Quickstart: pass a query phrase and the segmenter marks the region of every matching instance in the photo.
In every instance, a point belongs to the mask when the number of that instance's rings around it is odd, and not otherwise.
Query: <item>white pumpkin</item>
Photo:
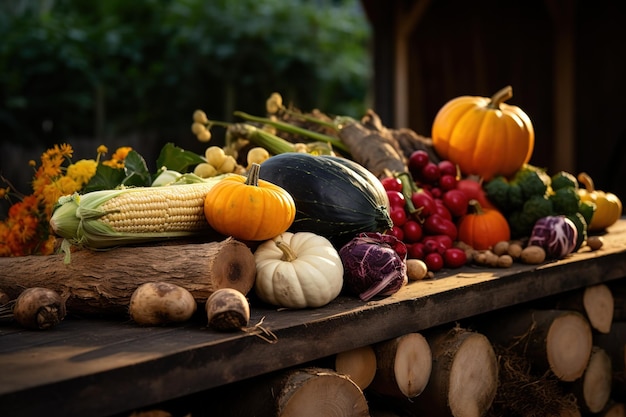
[[[309,232],[286,232],[273,239],[263,242],[256,250],[254,254],[257,271],[255,285],[255,292],[261,300],[276,306],[291,308],[319,307],[325,305],[337,297],[342,290],[344,270],[342,262],[337,250],[325,237]]]

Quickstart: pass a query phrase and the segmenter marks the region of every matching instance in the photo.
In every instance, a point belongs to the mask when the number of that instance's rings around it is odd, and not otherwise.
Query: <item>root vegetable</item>
[[[596,236],[589,236],[587,240],[587,246],[593,251],[599,250],[603,245],[603,241],[602,237]]]
[[[507,254],[513,258],[513,260],[516,260],[520,258],[523,247],[519,242],[515,241],[511,242],[509,242],[507,253]]]
[[[500,241],[493,245],[492,252],[499,256],[501,255],[508,254],[509,245],[509,241]]]
[[[207,299],[205,306],[209,327],[221,331],[239,330],[247,326],[250,318],[250,309],[248,301],[242,293],[234,289],[228,288],[224,288],[216,291]]]
[[[197,309],[197,305],[195,300],[191,293],[186,289],[175,284],[164,282],[149,282],[141,285],[133,292],[130,300],[129,311],[131,319],[140,325],[163,325],[167,324],[187,321],[191,318]]]
[[[523,263],[528,264],[539,264],[545,261],[546,257],[546,252],[542,247],[534,245],[530,245],[523,249],[520,255],[520,259]]]
[[[21,326],[32,329],[38,329],[42,330],[51,328],[59,324],[64,318],[66,314],[66,308],[64,299],[56,292],[47,288],[37,287],[32,287],[25,290],[17,297],[13,310],[13,314],[14,318]]]
[[[412,281],[421,280],[427,277],[428,273],[428,269],[426,265],[422,260],[416,259],[409,259],[406,261],[407,269],[407,275],[409,280]]]
[[[513,264],[513,259],[510,255],[506,254],[502,254],[504,255],[499,256],[497,262],[497,267],[504,268],[508,268],[512,266]]]

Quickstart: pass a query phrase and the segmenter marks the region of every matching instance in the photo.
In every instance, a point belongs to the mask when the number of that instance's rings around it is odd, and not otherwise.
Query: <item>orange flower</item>
[[[132,151],[132,147],[119,147],[111,157],[111,160],[103,161],[102,164],[113,168],[124,168],[124,162],[129,152]]]

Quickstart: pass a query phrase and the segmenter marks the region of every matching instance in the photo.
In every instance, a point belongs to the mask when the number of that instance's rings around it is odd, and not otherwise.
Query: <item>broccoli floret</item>
[[[511,229],[511,233],[512,237],[517,238],[527,236],[531,234],[534,225],[537,220],[543,217],[549,216],[554,214],[552,202],[548,199],[541,196],[533,196],[524,203],[521,210],[516,210],[508,216],[509,225]]]
[[[579,208],[580,198],[576,190],[572,187],[567,187],[555,190],[553,194],[549,197],[553,204],[555,213],[558,214],[568,215],[572,215],[578,212]]]
[[[518,209],[522,207],[525,201],[521,187],[517,184],[510,184],[508,190],[507,197],[509,201],[510,209],[514,210]]]
[[[537,220],[543,217],[549,216],[555,214],[552,201],[549,199],[538,195],[533,196],[524,203],[523,209],[523,213],[533,219],[533,224]]]
[[[573,174],[563,171],[551,176],[551,186],[554,191],[564,188],[570,188],[578,189],[578,183],[576,178]]]
[[[518,184],[522,191],[524,198],[528,199],[533,196],[544,196],[550,185],[551,180],[549,175],[542,169],[526,164],[521,169],[516,172],[512,182]]]
[[[497,176],[485,184],[484,185],[484,190],[488,199],[499,208],[502,212],[508,211],[510,204],[508,198],[508,192],[509,184],[507,180],[502,176]]]

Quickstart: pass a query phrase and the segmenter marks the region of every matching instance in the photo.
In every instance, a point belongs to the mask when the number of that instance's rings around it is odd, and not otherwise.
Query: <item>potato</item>
[[[528,264],[539,264],[545,261],[546,257],[546,252],[542,247],[534,245],[530,245],[523,249],[520,255],[520,259],[523,263]]]
[[[509,246],[509,242],[507,241],[500,241],[493,245],[492,250],[492,252],[499,256],[503,255],[508,253]]]
[[[407,276],[410,281],[422,280],[427,276],[428,272],[427,266],[422,260],[416,259],[409,259],[406,261],[407,269]]]
[[[602,247],[604,242],[603,241],[602,237],[596,236],[591,236],[587,238],[587,246],[593,251],[598,250]]]
[[[191,293],[187,290],[175,284],[164,282],[149,282],[141,285],[133,292],[130,300],[129,311],[131,319],[140,325],[161,325],[187,321],[192,317],[197,308],[197,304]]]

